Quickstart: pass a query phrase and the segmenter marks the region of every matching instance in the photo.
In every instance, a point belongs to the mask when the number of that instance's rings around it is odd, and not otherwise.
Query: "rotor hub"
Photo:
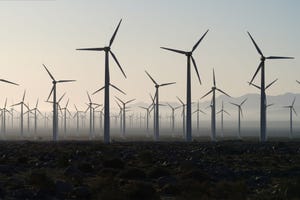
[[[106,47],[104,47],[104,51],[110,51],[110,47],[108,46]]]
[[[266,61],[264,60],[266,59],[263,55],[260,60],[262,61]]]
[[[192,56],[192,52],[186,52],[186,56],[192,57],[190,56]]]

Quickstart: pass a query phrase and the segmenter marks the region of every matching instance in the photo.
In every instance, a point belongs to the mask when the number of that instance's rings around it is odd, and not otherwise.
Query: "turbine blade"
[[[177,83],[175,82],[171,82],[169,83],[165,83],[160,85],[158,85],[162,87],[163,86],[171,85]]]
[[[215,74],[214,69],[213,67],[213,85],[216,86]]]
[[[206,114],[204,111],[200,110],[199,110],[201,113]]]
[[[300,84],[300,81],[296,80],[297,83]]]
[[[159,47],[162,49],[166,50],[171,51],[182,54],[186,54],[187,52],[180,50],[163,47]]]
[[[6,98],[4,106],[4,109],[6,109],[7,102],[7,98]]]
[[[253,84],[252,83],[257,74],[261,68],[264,62],[262,61],[261,61],[256,71],[251,80],[249,84]]]
[[[35,108],[37,108],[38,107],[39,99],[38,97]]]
[[[78,113],[78,110],[75,104],[74,105],[75,109]]]
[[[215,89],[229,97],[232,97],[220,89],[217,88]]]
[[[266,57],[266,59],[294,59],[294,57],[289,57],[275,56],[268,56],[270,57]]]
[[[103,86],[103,87],[99,89],[93,93],[91,94],[93,95],[99,92],[105,88],[105,86]]]
[[[220,110],[220,111],[215,114],[218,114],[220,113],[224,110]]]
[[[269,107],[274,105],[273,102],[272,104],[269,104],[265,107]]]
[[[44,64],[43,65],[51,79],[54,81],[55,81],[54,77],[53,76]]]
[[[182,105],[185,105],[183,101],[177,96],[176,96],[178,100],[179,100]]]
[[[240,106],[240,112],[243,119],[243,112],[241,107]]]
[[[121,111],[122,109],[122,108],[120,104],[116,101],[115,101],[120,109]]]
[[[240,105],[241,106],[247,101],[247,97]]]
[[[238,107],[239,107],[239,105],[235,103],[229,102],[229,103]]]
[[[17,85],[18,87],[19,84],[3,79],[0,79],[0,81],[5,82],[10,84]]]
[[[258,53],[263,57],[264,57],[263,54],[258,46],[254,40],[249,32],[247,32],[253,43]]]
[[[197,67],[196,63],[192,55],[191,57],[194,67],[195,70],[200,84],[202,84],[201,81],[201,80]]]
[[[248,81],[249,85],[251,85],[259,89],[260,89],[262,88],[257,85],[249,82]]]
[[[127,104],[136,100],[137,99],[132,99],[130,100],[124,103]]]
[[[92,101],[88,92],[86,90],[88,98],[90,103],[92,103]]]
[[[175,109],[168,103],[167,104],[171,109]]]
[[[114,97],[121,102],[123,104],[125,104],[121,99],[116,96]]]
[[[199,44],[205,36],[209,30],[207,30],[204,34],[199,40],[193,47],[192,52],[197,48]]]
[[[47,101],[48,101],[50,97],[54,90],[54,84],[47,99]]]
[[[68,98],[65,108],[67,109],[69,103],[69,99]]]
[[[295,109],[293,108],[295,107],[292,108],[295,114],[296,116],[297,114],[297,113]]]
[[[66,92],[60,97],[60,98],[57,103],[59,104],[59,103],[63,98],[65,96]]]
[[[86,51],[102,51],[106,48],[79,48],[81,49],[77,49],[75,50]]]
[[[292,106],[294,106],[294,105],[296,98],[295,96],[294,99],[292,103]]]
[[[145,72],[149,78],[150,78],[155,85],[158,85],[156,81],[152,78],[150,74],[145,70]]]
[[[210,90],[210,91],[200,98],[201,99],[202,99],[214,91],[212,90]]]
[[[70,82],[75,82],[77,80],[61,80],[57,81],[57,83]]]
[[[225,113],[230,116],[231,116],[227,111],[223,110],[224,112]]]
[[[112,36],[110,40],[109,47],[111,47],[111,44],[112,46],[114,40],[119,28],[122,21],[122,19],[121,19],[118,24],[117,29],[116,27],[115,31]]]
[[[109,85],[112,86],[112,87],[125,95],[126,95],[126,93],[117,87],[112,84]]]
[[[117,64],[118,66],[125,78],[127,78],[126,75],[123,70],[115,55],[111,50],[110,53]]]
[[[18,103],[11,105],[11,107],[16,106],[22,104],[22,102],[21,102],[19,103]]]
[[[275,79],[275,80],[271,82],[271,83],[267,85],[265,89],[269,88],[269,87],[275,83],[278,79]]]
[[[24,103],[26,92],[26,90],[24,90],[23,97],[22,96],[22,100]]]

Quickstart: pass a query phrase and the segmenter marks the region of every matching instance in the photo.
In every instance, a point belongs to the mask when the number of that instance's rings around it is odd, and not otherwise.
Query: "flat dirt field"
[[[281,142],[275,141],[262,144],[254,141],[226,141],[214,143],[210,142],[193,142],[189,143],[181,142],[114,142],[108,146],[101,142],[77,141],[54,142],[2,141],[0,145],[0,199],[115,199],[135,199],[139,200],[146,199],[233,199],[300,199],[300,142]]]

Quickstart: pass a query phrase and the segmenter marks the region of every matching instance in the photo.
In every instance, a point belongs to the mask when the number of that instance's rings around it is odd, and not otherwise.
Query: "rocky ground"
[[[215,143],[207,142],[194,142],[190,143],[178,142],[122,142],[105,145],[100,142],[24,142],[0,142],[0,199],[116,199],[169,199],[254,199],[300,199],[300,142],[270,142],[263,144],[255,142],[228,141]]]

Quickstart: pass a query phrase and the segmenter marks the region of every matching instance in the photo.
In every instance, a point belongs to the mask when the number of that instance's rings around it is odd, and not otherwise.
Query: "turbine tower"
[[[260,88],[261,92],[260,107],[260,140],[261,142],[265,142],[267,140],[266,131],[266,109],[267,101],[266,103],[265,84],[265,60],[272,59],[293,59],[293,57],[272,56],[266,57],[265,57],[260,49],[249,32],[248,33],[248,34],[257,51],[260,55],[261,56],[260,60],[261,60],[259,65],[256,71],[249,84],[251,84],[259,71],[260,69],[261,71],[261,81]]]
[[[111,50],[111,47],[113,43],[115,37],[117,33],[122,20],[123,19],[121,19],[116,29],[111,38],[108,46],[100,48],[90,48],[78,49],[76,50],[95,51],[104,51],[105,53],[105,74],[104,99],[104,143],[110,143],[110,110],[109,112],[110,106],[110,98],[109,91],[110,81],[109,62],[109,54],[111,55],[116,63],[126,79],[126,76],[122,68],[115,55]]]
[[[28,111],[29,112],[34,112],[34,137],[36,141],[37,138],[37,115],[38,113],[42,115],[43,115],[38,108],[39,99],[38,98],[36,104],[34,108]]]
[[[241,139],[241,124],[240,120],[241,116],[243,117],[242,105],[246,102],[247,98],[245,99],[239,104],[233,103],[231,102],[229,103],[237,107],[238,109],[238,139]]]
[[[211,93],[213,94],[212,98],[211,107],[211,129],[212,133],[211,137],[212,141],[216,141],[216,112],[215,108],[216,108],[215,98],[215,94],[216,90],[224,94],[229,97],[231,97],[228,94],[221,90],[222,89],[217,88],[216,84],[214,68],[213,71],[213,86],[211,90],[203,96],[200,98],[202,99]]]
[[[155,86],[156,90],[154,99],[156,100],[154,111],[155,115],[154,113],[155,128],[154,137],[155,141],[158,141],[159,139],[159,87],[161,87],[174,84],[177,82],[163,83],[165,84],[158,84],[151,76],[146,70],[145,72],[150,79],[151,79]]]
[[[185,108],[186,104],[184,104],[184,103],[178,96],[177,98],[182,105],[182,113],[181,113],[183,120],[183,137],[187,136],[186,135],[186,126],[185,128],[186,123],[186,119],[185,116],[186,118],[185,112]]]
[[[284,106],[284,108],[289,108],[290,114],[290,127],[289,138],[292,139],[293,137],[293,113],[294,111],[295,115],[297,115],[296,111],[294,107],[294,102],[295,104],[296,97],[295,97],[292,102],[292,104],[288,106]]]
[[[224,117],[224,113],[225,113],[230,116],[230,115],[224,108],[224,104],[222,100],[222,107],[220,111],[215,114],[217,114],[221,113],[221,136],[223,139],[224,135],[224,125],[223,121]]]
[[[192,140],[192,123],[191,100],[191,68],[190,64],[192,59],[192,61],[198,78],[201,85],[201,82],[196,63],[193,57],[193,52],[195,51],[199,44],[205,36],[207,34],[208,30],[204,33],[204,34],[199,40],[193,47],[191,51],[185,51],[174,49],[162,47],[160,48],[167,50],[182,54],[186,55],[187,57],[187,87],[186,104],[187,108],[186,119],[186,141],[191,142]]]
[[[52,74],[50,72],[44,64],[43,65],[48,74],[52,80],[52,84],[53,84],[52,88],[48,97],[47,100],[48,101],[52,93],[53,93],[53,102],[52,100],[53,108],[53,141],[57,141],[58,137],[57,132],[58,134],[58,112],[57,105],[58,103],[56,99],[56,84],[58,83],[73,82],[76,80],[60,80],[56,81]]]

